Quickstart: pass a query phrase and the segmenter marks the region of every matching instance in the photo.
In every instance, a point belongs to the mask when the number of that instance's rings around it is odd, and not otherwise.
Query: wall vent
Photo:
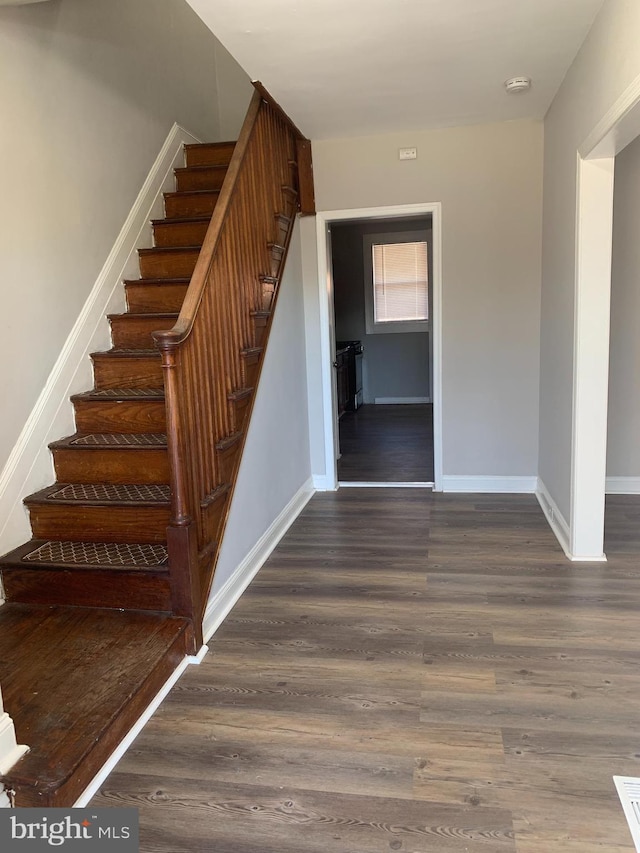
[[[636,850],[640,853],[640,778],[615,776],[613,778],[631,833]]]

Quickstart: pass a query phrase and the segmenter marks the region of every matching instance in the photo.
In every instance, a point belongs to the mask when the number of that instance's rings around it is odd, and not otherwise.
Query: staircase
[[[0,610],[0,682],[20,739],[33,749],[2,781],[19,794],[16,805],[70,805],[182,655],[196,650],[202,642],[202,621],[239,465],[281,276],[296,212],[313,212],[310,145],[259,83],[238,141],[185,146],[185,166],[175,170],[175,191],[164,194],[165,218],[152,222],[154,246],[139,250],[140,278],[125,281],[127,312],[109,316],[113,348],[92,354],[94,389],[72,397],[77,432],[50,444],[57,482],[24,500],[30,515],[33,538],[0,559],[6,603]],[[92,674],[101,673],[104,694],[113,700],[87,706],[82,678],[72,690],[55,682],[60,706],[43,710],[20,697],[38,694],[43,673],[31,660],[44,658],[50,683],[59,665],[62,679],[73,665],[68,655],[45,650],[59,648],[56,631],[78,646],[76,666],[82,670],[93,627],[96,640]],[[52,727],[59,733],[58,758],[51,764],[46,742]],[[144,636],[151,651],[136,665],[135,650]],[[108,649],[114,666],[99,658],[99,649]]]
[[[77,432],[51,444],[57,483],[24,499],[30,515],[33,538],[0,560],[6,599],[12,602],[118,608],[134,610],[173,612],[167,548],[167,529],[170,519],[171,487],[167,448],[165,394],[161,357],[151,333],[175,326],[233,153],[235,142],[185,146],[186,167],[175,170],[176,191],[165,195],[165,218],[153,222],[154,247],[139,250],[140,278],[124,282],[128,312],[109,316],[113,348],[93,355],[94,389],[72,398]],[[246,411],[252,389],[236,389],[234,400],[238,413],[238,431],[243,427],[240,410]]]

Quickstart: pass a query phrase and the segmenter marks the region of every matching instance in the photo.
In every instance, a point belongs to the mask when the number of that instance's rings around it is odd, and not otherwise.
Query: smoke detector
[[[516,76],[505,81],[504,85],[507,93],[519,93],[527,91],[531,88],[531,78],[524,76]]]

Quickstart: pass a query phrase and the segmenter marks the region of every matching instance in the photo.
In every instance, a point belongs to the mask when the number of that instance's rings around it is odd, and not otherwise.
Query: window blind
[[[373,253],[374,323],[428,320],[428,283],[427,242],[405,242],[389,244],[373,244]]]

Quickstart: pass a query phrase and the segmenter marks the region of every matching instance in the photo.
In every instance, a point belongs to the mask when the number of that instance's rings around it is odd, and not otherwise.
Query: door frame
[[[326,489],[335,490],[338,485],[337,467],[336,392],[335,372],[333,366],[335,345],[334,285],[331,265],[329,227],[332,223],[374,219],[387,219],[426,215],[432,216],[433,242],[433,268],[431,285],[433,297],[431,328],[432,363],[431,368],[434,445],[434,491],[442,491],[443,483],[442,388],[442,206],[440,202],[365,208],[317,211],[316,219],[317,256],[319,291],[321,356],[326,478]]]
[[[627,88],[587,136],[577,152],[575,256],[573,395],[570,523],[568,531],[551,524],[568,557],[577,561],[605,561],[604,538],[608,404],[611,271],[613,228],[613,208],[615,156],[640,135],[640,75]]]

